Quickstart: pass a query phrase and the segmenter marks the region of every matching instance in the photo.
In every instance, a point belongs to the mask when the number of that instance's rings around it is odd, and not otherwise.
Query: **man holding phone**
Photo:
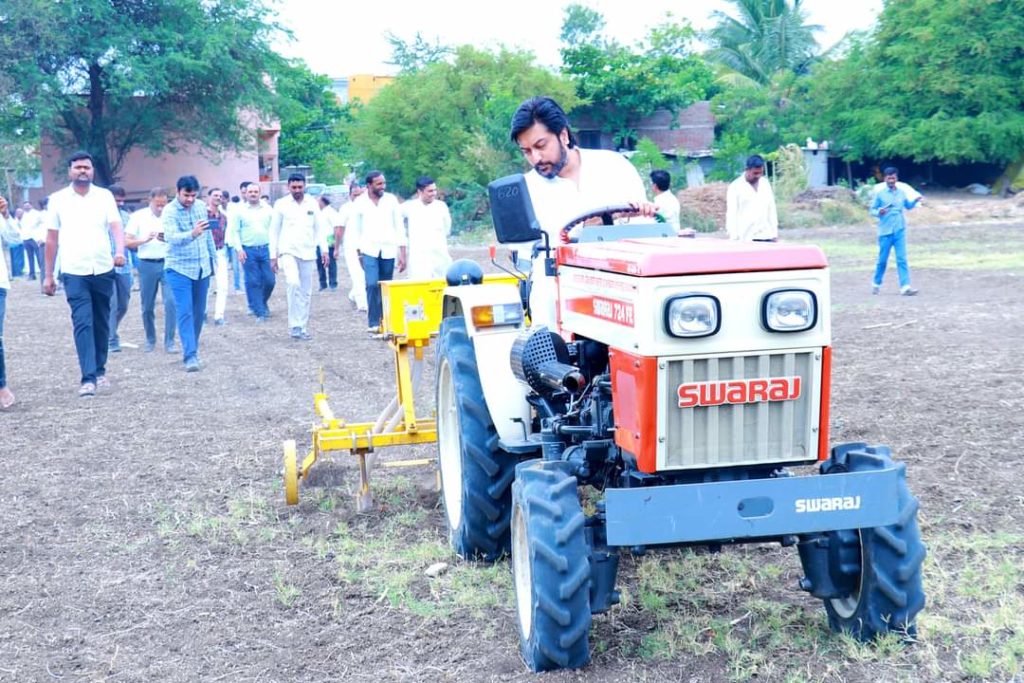
[[[878,219],[878,232],[879,252],[872,284],[872,294],[878,294],[881,288],[890,250],[894,250],[901,296],[915,296],[919,291],[911,285],[910,271],[907,260],[905,211],[911,210],[918,205],[922,198],[918,193],[914,199],[910,199],[898,182],[898,170],[894,167],[887,167],[884,171],[885,186],[874,195],[870,208],[871,215]]]
[[[164,209],[162,217],[164,239],[168,245],[164,268],[166,281],[173,295],[177,316],[177,325],[182,347],[185,371],[195,372],[201,369],[198,353],[198,345],[205,315],[210,276],[215,272],[215,248],[206,206],[202,201],[196,199],[200,186],[195,176],[188,175],[177,179],[177,197]]]
[[[175,304],[166,284],[164,267],[168,246],[163,237],[162,213],[168,202],[167,191],[163,188],[154,188],[149,192],[149,205],[136,211],[130,216],[125,233],[125,243],[127,248],[135,250],[138,256],[142,320],[146,338],[144,352],[153,352],[156,342],[155,305],[158,288],[162,296],[164,311],[164,348],[169,353],[175,352]]]

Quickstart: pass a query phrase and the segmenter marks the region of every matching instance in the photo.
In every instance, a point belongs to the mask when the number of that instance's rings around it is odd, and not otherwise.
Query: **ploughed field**
[[[246,318],[243,294],[229,296],[227,327],[206,327],[201,344],[204,371],[185,375],[179,357],[127,348],[108,363],[113,390],[81,401],[67,305],[63,298],[41,298],[34,282],[16,281],[9,295],[4,341],[10,385],[20,402],[0,419],[0,681],[524,681],[534,679],[519,659],[509,562],[488,566],[459,562],[448,550],[443,514],[430,468],[378,469],[371,474],[377,506],[370,515],[354,513],[355,467],[345,458],[330,467],[339,487],[302,488],[298,507],[284,505],[280,473],[281,440],[294,438],[307,448],[320,367],[336,414],[351,421],[372,420],[394,391],[389,347],[367,336],[365,317],[350,307],[341,289],[314,294],[311,343],[288,338],[283,285],[275,292],[269,325]],[[1024,665],[1024,222],[917,226],[911,213],[910,262],[919,297],[898,297],[892,265],[881,295],[871,296],[869,279],[876,251],[871,226],[783,231],[783,239],[822,244],[832,264],[834,338],[831,440],[888,444],[908,468],[909,487],[921,500],[920,522],[929,553],[923,573],[928,604],[919,620],[919,642],[906,647],[893,637],[869,647],[829,633],[822,605],[796,587],[801,573],[795,549],[759,546],[624,556],[619,574],[624,604],[593,620],[591,665],[583,671],[548,674],[547,681],[890,681],[1021,680]],[[120,337],[141,347],[142,334],[135,292]],[[432,447],[387,450],[384,461],[432,455]],[[420,398],[428,411],[433,390],[431,358]],[[461,249],[458,253],[485,261],[485,249]],[[448,566],[434,577],[424,571],[440,561]]]

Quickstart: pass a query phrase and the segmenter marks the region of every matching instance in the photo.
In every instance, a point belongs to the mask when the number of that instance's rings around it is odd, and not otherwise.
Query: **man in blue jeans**
[[[114,267],[125,265],[124,244],[120,214],[110,190],[93,186],[94,169],[92,156],[86,152],[75,152],[68,161],[69,186],[54,193],[49,200],[44,293],[52,297],[56,290],[54,269],[58,248],[60,252],[62,278],[73,321],[74,340],[81,373],[79,396],[85,398],[94,396],[97,389],[105,389],[110,386],[106,376],[111,300],[114,289]]]
[[[178,178],[176,198],[166,206],[162,214],[164,239],[169,245],[164,265],[166,282],[175,300],[178,331],[183,353],[184,367],[187,372],[195,372],[202,369],[197,351],[205,314],[210,275],[214,273],[215,248],[206,205],[196,198],[200,188],[198,180],[191,175]]]
[[[905,296],[915,296],[919,291],[911,286],[909,269],[906,253],[906,223],[903,212],[912,209],[922,200],[921,195],[910,201],[903,189],[897,186],[898,178],[898,170],[894,167],[888,167],[883,171],[885,186],[876,193],[870,206],[870,214],[878,219],[879,254],[872,285],[872,294],[878,294],[881,287],[890,251],[894,248],[900,289],[900,293]]]
[[[382,299],[379,282],[392,279],[397,259],[398,272],[404,272],[406,262],[406,243],[405,232],[397,199],[393,194],[386,192],[386,179],[380,171],[371,171],[366,177],[366,192],[353,203],[350,219],[352,234],[365,276],[368,307],[368,333],[379,334],[382,314]]]
[[[269,233],[273,212],[272,208],[261,202],[259,183],[248,182],[243,189],[244,201],[230,212],[226,239],[226,243],[233,247],[238,255],[238,259],[245,271],[245,289],[249,309],[259,322],[265,321],[269,315],[268,302],[275,287],[276,278],[270,263],[269,246]]]

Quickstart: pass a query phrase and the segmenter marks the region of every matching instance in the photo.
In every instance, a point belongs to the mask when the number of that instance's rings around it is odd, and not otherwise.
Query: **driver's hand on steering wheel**
[[[647,201],[643,201],[638,203],[631,203],[631,206],[637,209],[640,215],[649,218],[654,216],[657,210],[656,204]]]

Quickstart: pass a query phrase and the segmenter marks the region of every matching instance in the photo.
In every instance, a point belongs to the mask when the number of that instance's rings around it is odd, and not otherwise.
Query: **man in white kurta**
[[[365,279],[353,230],[345,230],[351,224],[355,202],[365,190],[355,180],[350,185],[348,201],[341,206],[338,211],[338,222],[335,231],[335,257],[337,261],[343,257],[349,275],[351,286],[348,296],[349,301],[361,312],[367,312],[367,301]]]
[[[729,239],[739,241],[775,242],[778,238],[778,220],[776,204],[773,192],[768,180],[764,177],[765,161],[760,155],[753,155],[747,158],[745,171],[729,185],[727,192],[726,228]]]
[[[512,118],[510,136],[533,168],[524,175],[536,218],[553,247],[559,245],[561,230],[570,220],[590,211],[613,205],[632,205],[647,217],[654,215],[654,205],[646,201],[645,187],[637,171],[625,157],[613,151],[580,149],[563,110],[553,99],[538,96],[522,103]],[[555,328],[557,324],[556,293],[554,279],[544,274],[544,254],[540,253],[533,264],[530,306],[532,324]]]
[[[291,338],[308,341],[312,338],[308,331],[308,323],[310,315],[313,275],[318,247],[325,263],[327,258],[327,233],[329,229],[322,216],[318,202],[305,194],[305,176],[295,173],[288,178],[289,195],[278,199],[274,205],[274,214],[270,231],[270,255],[272,268],[276,271],[280,268],[287,282],[288,322]]]
[[[444,278],[452,260],[448,250],[448,238],[451,233],[451,216],[447,205],[441,200],[437,199],[437,185],[431,177],[423,176],[416,181],[417,196],[402,205],[407,228],[408,242],[408,277],[413,280],[426,280]]]

